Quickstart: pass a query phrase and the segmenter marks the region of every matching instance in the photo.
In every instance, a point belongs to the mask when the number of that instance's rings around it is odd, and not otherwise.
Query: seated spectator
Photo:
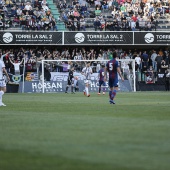
[[[152,29],[151,20],[149,18],[146,23],[146,29],[144,30],[148,31],[152,31]]]
[[[68,18],[73,20],[74,18],[73,11],[74,10],[70,9],[67,14]]]
[[[48,6],[46,4],[42,4],[42,8],[45,12],[49,10]]]
[[[11,8],[11,13],[10,17],[14,17],[17,16],[17,11],[16,6],[15,6]]]
[[[17,12],[17,16],[20,17],[22,13],[22,11],[20,7],[19,7],[16,12]]]
[[[48,6],[48,2],[46,0],[42,0],[41,2],[41,6],[45,5]]]
[[[104,19],[102,18],[100,21],[101,27],[100,31],[101,29],[101,31],[105,30],[105,28],[106,24]]]
[[[112,6],[115,8],[116,8],[117,11],[119,8],[119,0],[113,0]]]
[[[68,21],[68,17],[66,13],[63,11],[62,14],[62,19],[65,23],[66,22]]]
[[[23,13],[20,17],[20,25],[23,31],[24,30],[26,29],[26,18],[24,14]]]
[[[99,7],[97,7],[97,9],[95,11],[95,15],[96,17],[100,15],[101,13],[101,11]]]
[[[79,31],[80,29],[80,23],[77,18],[74,18],[72,29],[74,31]]]
[[[87,0],[87,4],[88,2],[91,7],[94,3],[94,0]]]
[[[0,0],[0,3],[1,7],[5,5],[6,4],[5,0]]]
[[[19,7],[22,11],[25,7],[24,3],[22,1],[19,6]]]
[[[80,17],[80,14],[76,8],[75,9],[73,13],[74,19],[75,17],[78,21]]]
[[[50,21],[49,26],[49,27],[51,31],[57,31],[58,29],[57,28],[57,24],[55,19],[52,15]]]
[[[83,16],[80,20],[80,31],[86,31],[85,20]]]
[[[138,19],[139,27],[139,31],[144,30],[145,30],[145,24],[146,26],[144,18],[142,17]]]
[[[83,15],[85,17],[89,16],[89,13],[86,5],[84,4],[83,3],[80,9],[81,13],[81,15]]]
[[[97,8],[101,9],[101,4],[100,0],[97,0],[93,3],[95,3],[95,7],[97,10]]]
[[[24,9],[25,10],[27,11],[32,10],[32,6],[31,6],[30,2],[27,2]]]
[[[0,31],[1,29],[4,30],[4,23],[1,17],[0,20]]]
[[[126,14],[126,7],[124,3],[123,3],[120,8],[120,10],[122,14]]]
[[[34,2],[34,6],[33,4],[34,8],[36,8],[40,9],[42,5],[41,4],[39,1],[40,0],[35,0]]]
[[[72,8],[75,8],[77,4],[79,4],[78,0],[74,0],[72,3]]]
[[[7,0],[5,1],[7,8],[13,7],[13,4],[12,0]]]
[[[130,25],[131,31],[136,31],[136,23],[132,18],[130,21]]]
[[[72,20],[70,19],[68,19],[68,23],[67,21],[66,26],[69,30],[69,31],[73,31],[73,29],[74,25]]]
[[[102,8],[103,10],[108,9],[108,4],[106,0],[105,0],[101,2]]]
[[[101,29],[101,25],[100,21],[98,17],[96,17],[94,21],[94,27],[96,32],[98,28],[100,31]]]

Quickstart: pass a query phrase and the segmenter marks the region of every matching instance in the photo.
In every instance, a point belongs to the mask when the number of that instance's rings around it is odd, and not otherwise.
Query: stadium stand
[[[69,0],[65,1],[55,0],[32,1],[12,0],[0,0],[0,29],[3,30],[7,29],[18,30],[54,30],[63,31],[67,30],[74,31],[86,30],[115,31],[120,31],[124,30],[133,31],[139,30],[144,31],[150,30],[164,31],[169,30],[170,26],[170,5],[168,0],[161,1],[145,0],[140,1],[122,0],[98,0],[94,1],[76,0],[73,1]],[[96,22],[98,25],[99,29],[96,29]]]

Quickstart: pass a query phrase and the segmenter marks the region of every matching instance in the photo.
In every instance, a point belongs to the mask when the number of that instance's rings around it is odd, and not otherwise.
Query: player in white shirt
[[[82,73],[85,77],[84,83],[85,81],[85,86],[84,95],[87,95],[85,96],[90,97],[89,90],[89,86],[91,83],[91,75],[93,72],[92,73],[92,68],[90,66],[90,62],[87,62],[86,67],[83,68]]]
[[[4,63],[1,59],[0,61],[0,106],[6,106],[2,101],[2,97],[3,95],[6,91],[6,85],[5,80],[3,74],[4,72],[9,82],[10,79],[9,76],[5,68],[5,64]]]

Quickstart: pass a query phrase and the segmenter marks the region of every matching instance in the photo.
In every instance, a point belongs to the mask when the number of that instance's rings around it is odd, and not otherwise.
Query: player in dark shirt
[[[68,79],[68,80],[65,93],[68,93],[68,89],[71,85],[71,92],[74,93],[73,90],[72,81],[74,77],[73,75],[74,69],[74,67],[72,67],[69,72]]]
[[[107,71],[109,74],[109,81],[108,81],[110,89],[109,93],[110,101],[109,99],[110,104],[115,104],[114,99],[118,90],[118,73],[121,78],[123,82],[124,80],[124,79],[121,73],[121,72],[117,59],[116,61],[116,56],[117,56],[116,52],[113,52],[113,59],[112,59],[109,61],[108,62],[106,66],[105,73],[105,82],[107,78]]]
[[[105,66],[104,64],[100,65],[103,67],[99,70],[98,74],[99,73],[98,75],[99,79],[99,89],[98,94],[99,96],[101,92],[101,88],[103,85],[103,96],[105,93],[106,88],[105,90],[106,84],[104,80]]]

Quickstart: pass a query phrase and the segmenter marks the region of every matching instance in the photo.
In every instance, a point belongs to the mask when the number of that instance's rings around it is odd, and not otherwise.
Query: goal
[[[42,93],[47,93],[64,92],[67,85],[68,72],[70,68],[70,67],[74,66],[75,70],[74,72],[74,76],[78,77],[79,87],[79,92],[83,91],[84,85],[84,78],[81,72],[83,68],[86,64],[86,62],[90,62],[93,73],[91,76],[91,86],[89,91],[94,92],[98,91],[98,72],[100,69],[102,64],[106,65],[109,60],[43,60],[41,61],[42,67],[42,69],[39,78],[40,76],[40,82],[42,85]],[[131,92],[135,92],[136,90],[136,86],[135,65],[135,60],[133,59],[116,59],[119,63],[121,69],[122,75],[123,75],[125,80],[124,82],[120,81],[119,82],[119,90],[122,91]],[[106,87],[107,91],[109,89],[108,84],[108,82],[106,82]]]

